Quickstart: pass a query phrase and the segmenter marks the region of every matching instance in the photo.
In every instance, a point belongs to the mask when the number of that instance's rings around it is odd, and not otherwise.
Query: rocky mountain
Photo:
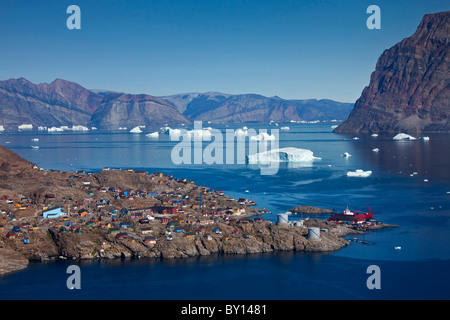
[[[111,93],[105,95],[101,103],[92,117],[92,123],[96,126],[102,129],[107,129],[123,127],[132,128],[138,125],[149,127],[159,127],[163,125],[171,125],[188,124],[192,122],[184,116],[171,104],[162,99],[148,95],[142,94],[137,95],[116,93]]]
[[[341,120],[346,119],[354,105],[350,103],[342,103],[330,100],[287,100],[277,97],[267,97],[255,94],[243,94],[235,95],[219,93],[190,93],[163,97],[163,98],[177,107],[178,111],[182,113],[191,120],[198,120],[216,122],[233,123],[256,122],[263,122],[275,121],[279,122],[320,120],[323,121],[336,119]]]
[[[130,94],[105,90],[89,90],[73,82],[57,79],[51,83],[34,84],[23,78],[0,81],[0,125],[6,128],[10,127],[14,129],[23,124],[31,124],[35,127],[41,126],[48,127],[75,126],[96,127],[102,129],[132,128],[138,126],[157,128],[165,125],[174,126],[182,124],[189,124],[196,120],[227,123],[261,122],[278,121],[276,122],[346,119],[354,104],[337,102],[330,100],[287,100],[277,97],[267,97],[255,94],[246,94],[234,95],[219,93],[195,93],[175,95],[161,98],[145,94]]]
[[[362,132],[366,133],[393,132],[450,132],[449,118],[450,114],[450,81],[449,72],[450,50],[450,11],[425,15],[415,33],[384,52],[378,60],[375,71],[372,73],[369,86],[364,89],[348,119],[334,130],[339,133],[355,133]]]
[[[31,124],[36,127],[40,126],[55,127],[76,125],[87,126],[94,126],[104,129],[116,129],[120,127],[131,127],[141,125],[156,127],[166,124],[172,124],[191,123],[188,119],[179,113],[173,105],[159,98],[148,95],[137,95],[108,92],[96,93],[70,81],[58,79],[49,84],[44,83],[34,84],[23,78],[0,81],[0,125],[6,127],[16,127],[23,124]]]
[[[93,114],[102,100],[102,96],[96,94],[72,82],[58,79],[49,84],[44,83],[40,84],[34,84],[24,78],[5,80],[0,82],[0,124],[6,126],[17,126],[23,124],[30,124],[38,126],[87,125],[90,121]]]

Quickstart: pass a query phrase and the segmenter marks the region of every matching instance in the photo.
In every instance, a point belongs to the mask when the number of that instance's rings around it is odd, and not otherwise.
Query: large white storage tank
[[[309,227],[308,230],[308,238],[309,240],[320,239],[320,228],[316,227]]]
[[[288,215],[286,214],[278,214],[277,217],[277,224],[286,224],[290,223],[288,221]]]

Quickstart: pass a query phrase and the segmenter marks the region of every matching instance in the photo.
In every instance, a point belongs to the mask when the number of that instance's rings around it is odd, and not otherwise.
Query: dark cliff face
[[[449,39],[450,35],[450,11],[440,13],[425,15],[416,32],[410,37],[403,40],[383,53],[378,60],[375,71],[372,73],[369,86],[364,89],[348,119],[339,126],[334,132],[345,133],[415,132],[450,132],[450,124],[448,120],[450,113],[450,79],[449,75],[450,49]]]
[[[194,94],[178,95],[169,97],[165,97],[165,99],[176,105],[179,111],[192,120],[197,120],[217,122],[232,123],[258,122],[262,123],[271,121],[288,122],[292,120],[297,121],[307,121],[316,120],[327,121],[335,119],[342,120],[347,117],[354,104],[346,103],[342,103],[330,100],[287,100],[277,97],[267,97],[255,94],[244,94],[234,95],[219,93],[196,93]]]
[[[151,126],[159,126],[166,123],[171,124],[189,123],[191,122],[178,112],[172,105],[161,99],[148,95],[138,95],[114,93],[98,94],[75,83],[60,79],[57,79],[51,83],[34,84],[24,78],[0,81],[0,125],[9,126],[17,126],[23,124],[31,124],[35,126],[70,126],[75,125],[94,126],[106,129],[116,129],[120,127],[131,127],[140,125]]]

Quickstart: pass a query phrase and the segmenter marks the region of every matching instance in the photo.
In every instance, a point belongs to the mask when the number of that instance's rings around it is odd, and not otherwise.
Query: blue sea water
[[[393,141],[392,136],[360,136],[356,138],[331,133],[331,124],[288,124],[290,131],[280,131],[280,147],[293,147],[312,150],[319,159],[308,165],[281,165],[276,175],[262,175],[258,167],[244,164],[226,165],[174,165],[171,160],[171,152],[176,143],[163,134],[157,139],[151,139],[142,134],[94,131],[83,133],[68,132],[52,134],[36,131],[0,134],[0,144],[13,150],[23,157],[47,169],[100,171],[103,167],[144,169],[150,172],[160,171],[177,177],[194,180],[196,184],[210,187],[237,198],[244,197],[253,199],[259,208],[269,209],[271,213],[263,217],[275,222],[277,213],[283,213],[294,206],[309,205],[344,210],[347,206],[352,210],[364,210],[370,205],[376,219],[399,226],[371,232],[355,237],[371,244],[355,243],[333,253],[276,253],[239,256],[222,255],[175,260],[131,260],[86,262],[62,261],[51,263],[33,263],[26,270],[5,276],[0,278],[0,299],[264,299],[450,299],[450,278],[447,271],[450,266],[450,135],[430,135],[430,141]],[[66,268],[72,264],[78,264],[81,269],[81,290],[68,290]],[[379,265],[381,273],[381,289],[368,289],[366,282],[369,276],[366,269],[371,265]],[[365,178],[347,178],[346,173],[357,169],[372,170],[372,176]],[[247,124],[250,129],[279,129],[275,126]],[[290,215],[289,220],[304,219],[307,215]],[[352,157],[341,157],[347,151]],[[40,149],[32,149],[31,145],[38,145]]]

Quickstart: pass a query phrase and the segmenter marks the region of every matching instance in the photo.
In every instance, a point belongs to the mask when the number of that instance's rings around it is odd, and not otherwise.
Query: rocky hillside
[[[277,97],[267,97],[255,94],[246,94],[234,95],[219,93],[192,93],[163,97],[177,107],[179,112],[183,113],[187,117],[192,120],[198,120],[215,122],[234,123],[256,122],[263,123],[271,121],[283,122],[296,121],[308,121],[319,120],[323,121],[336,120],[342,120],[347,118],[354,104],[349,103],[342,103],[330,100],[287,100]]]
[[[17,129],[17,126],[24,124],[31,124],[35,127],[41,126],[52,127],[69,126],[93,126],[105,129],[117,129],[121,127],[131,127],[142,125],[153,127],[158,127],[165,124],[172,124],[191,123],[188,119],[179,113],[172,105],[161,99],[148,95],[137,95],[109,92],[98,94],[75,83],[61,79],[57,79],[51,83],[34,84],[24,78],[0,81],[0,125],[11,128]]]
[[[449,66],[450,58],[450,11],[433,14],[425,15],[415,33],[384,52],[379,58],[375,70],[372,74],[369,86],[364,89],[348,119],[334,130],[339,133],[356,133],[360,132],[369,133],[392,132],[450,132],[449,116],[450,88]]]

